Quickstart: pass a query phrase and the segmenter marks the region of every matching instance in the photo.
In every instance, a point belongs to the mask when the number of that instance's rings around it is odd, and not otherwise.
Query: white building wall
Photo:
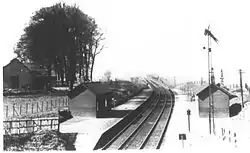
[[[74,116],[72,117],[77,116],[92,117],[96,117],[96,96],[92,92],[87,89],[86,91],[80,94],[71,100],[69,101],[69,105],[71,113]]]
[[[229,117],[229,97],[223,92],[219,90],[218,90],[214,93],[213,94],[213,99],[215,111],[215,117]],[[209,97],[208,97],[203,101],[199,100],[199,113],[200,117],[208,117],[209,111]]]

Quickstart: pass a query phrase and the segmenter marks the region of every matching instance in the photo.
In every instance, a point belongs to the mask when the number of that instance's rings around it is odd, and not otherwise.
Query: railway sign
[[[179,140],[186,140],[186,134],[179,134]]]
[[[190,133],[190,120],[191,110],[189,109],[187,110],[188,120],[188,130]]]
[[[179,140],[183,141],[182,142],[182,146],[184,149],[184,140],[186,140],[186,134],[179,134]]]

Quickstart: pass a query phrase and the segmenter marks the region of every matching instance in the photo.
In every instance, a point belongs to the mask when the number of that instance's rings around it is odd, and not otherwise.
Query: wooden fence
[[[15,134],[28,133],[37,132],[35,131],[47,129],[54,130],[60,130],[59,115],[58,117],[46,118],[41,118],[27,119],[13,120],[7,121],[3,121],[4,125],[4,129],[5,133],[3,134],[8,135]]]
[[[29,103],[21,104],[16,103],[11,105],[12,104],[6,105],[4,107],[4,116],[5,118],[18,117],[24,116],[35,115],[46,113],[56,112],[59,110],[57,109],[68,108],[69,106],[69,102],[68,98],[64,98],[60,99],[56,99],[48,101],[34,102]]]

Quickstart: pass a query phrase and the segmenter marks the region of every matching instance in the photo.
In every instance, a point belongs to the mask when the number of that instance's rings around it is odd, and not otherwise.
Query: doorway
[[[19,88],[19,75],[15,75],[17,76],[10,76],[11,83],[11,87],[15,89],[18,88]]]

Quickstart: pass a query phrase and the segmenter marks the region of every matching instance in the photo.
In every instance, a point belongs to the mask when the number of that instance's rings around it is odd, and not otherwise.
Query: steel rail
[[[167,103],[166,102],[166,95],[164,95],[164,102],[165,102],[163,107],[160,113],[160,114],[157,118],[153,126],[150,131],[149,131],[147,135],[143,141],[144,142],[140,145],[139,149],[143,149],[147,143],[150,137],[154,131],[160,120],[162,116],[166,110]]]
[[[104,150],[105,150],[109,148],[112,143],[116,140],[117,140],[118,137],[122,135],[120,134],[122,134],[137,120],[144,112],[145,114],[146,109],[145,111],[143,111],[140,113],[127,125],[114,137],[101,149]],[[159,95],[155,95],[152,100],[152,101],[156,101]],[[151,103],[152,104],[148,105],[147,109],[148,109],[155,104],[153,103],[155,102]]]
[[[124,147],[131,138],[135,135],[138,130],[140,130],[141,126],[142,127],[149,117],[151,117],[151,116],[155,109],[158,105],[159,103],[160,105],[161,99],[161,94],[156,104],[150,112],[140,123],[133,131],[126,139],[118,148],[118,150],[120,150],[124,148]]]
[[[170,121],[172,112],[173,112],[174,100],[173,102],[174,97],[172,97],[171,93],[169,97],[170,99],[170,103],[171,105],[169,113],[168,118],[163,131],[162,132],[160,139],[160,142],[159,140],[156,148],[156,149],[160,149],[160,148],[162,145],[163,140],[165,136],[166,130],[167,132],[168,125]]]

